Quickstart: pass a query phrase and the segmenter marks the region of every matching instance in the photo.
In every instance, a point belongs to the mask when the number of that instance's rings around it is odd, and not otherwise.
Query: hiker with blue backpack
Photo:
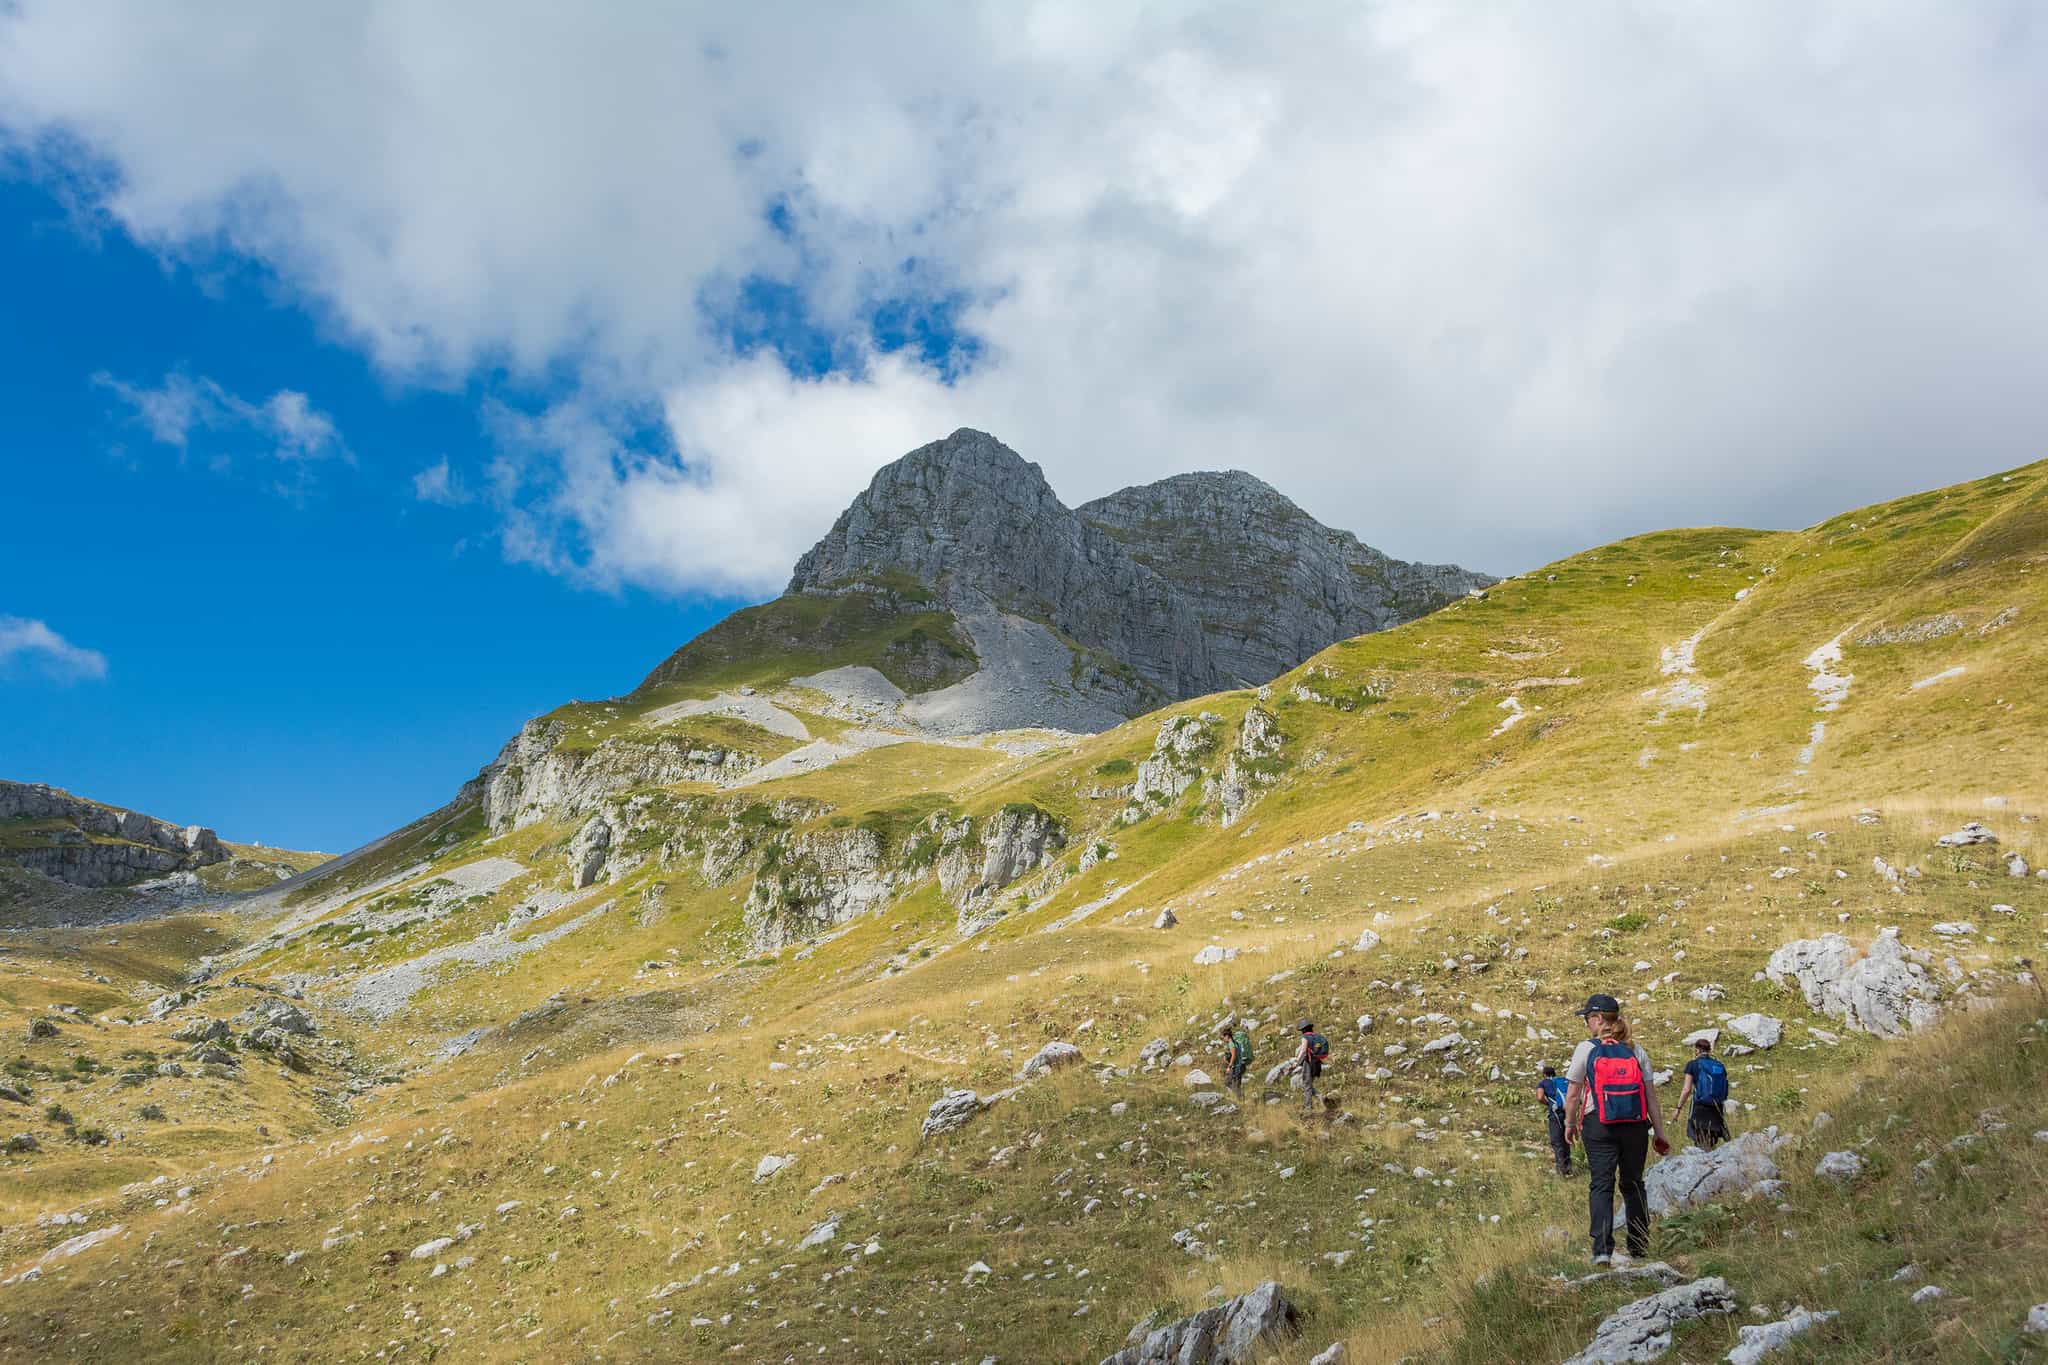
[[[1298,1028],[1302,1038],[1301,1046],[1294,1057],[1287,1065],[1288,1070],[1299,1075],[1302,1080],[1305,1108],[1311,1115],[1317,1111],[1319,1097],[1316,1088],[1316,1082],[1330,1056],[1330,1046],[1325,1036],[1316,1031],[1312,1020],[1300,1020]]]
[[[1614,1258],[1614,1192],[1618,1178],[1625,1207],[1627,1255],[1636,1259],[1648,1254],[1649,1211],[1642,1173],[1652,1145],[1660,1156],[1670,1151],[1647,1051],[1632,1041],[1618,1001],[1610,995],[1594,994],[1577,1014],[1585,1020],[1588,1039],[1577,1046],[1567,1070],[1566,1139],[1584,1141],[1589,1175],[1589,1215],[1593,1265],[1608,1266]]]
[[[1710,1151],[1730,1137],[1724,1106],[1729,1096],[1729,1081],[1725,1065],[1711,1054],[1712,1043],[1707,1037],[1699,1037],[1694,1042],[1696,1056],[1684,1067],[1684,1080],[1679,1101],[1682,1110],[1690,1097],[1691,1105],[1687,1126],[1688,1139],[1703,1150]]]
[[[1570,1083],[1558,1076],[1555,1066],[1545,1064],[1537,1090],[1546,1107],[1549,1141],[1558,1175],[1568,1177],[1572,1175],[1571,1157],[1572,1145],[1566,1138],[1565,1103]]]

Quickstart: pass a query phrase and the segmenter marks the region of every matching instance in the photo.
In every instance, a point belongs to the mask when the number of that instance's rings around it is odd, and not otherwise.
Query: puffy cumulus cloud
[[[94,680],[105,678],[108,666],[106,658],[98,651],[74,645],[40,620],[0,614],[0,680],[32,673],[61,681]]]
[[[332,418],[312,405],[304,393],[281,389],[260,402],[244,399],[211,380],[173,372],[155,386],[127,382],[103,372],[94,376],[94,382],[113,393],[155,442],[189,451],[196,433],[214,433],[225,438],[221,447],[206,453],[213,464],[224,465],[238,449],[253,443],[273,459],[290,465],[351,457]]]
[[[488,480],[510,554],[594,582],[765,591],[876,464],[962,423],[994,431],[1036,461],[1069,501],[1188,468],[1240,465],[1392,552],[1509,571],[1611,536],[1673,523],[1798,524],[1875,497],[2032,459],[2042,415],[2035,361],[2048,337],[2048,208],[2035,165],[2048,110],[2048,20],[2024,0],[1675,7],[982,4],[605,10],[370,1],[338,9],[249,4],[200,24],[171,8],[20,0],[0,22],[0,119],[29,161],[89,162],[108,218],[168,255],[230,251],[258,259],[398,377],[436,383],[499,369],[575,390],[551,409],[495,417],[506,451]],[[734,348],[727,310],[760,278],[786,286],[839,361],[827,375]],[[967,365],[876,354],[877,312],[945,300],[948,336],[975,344]]]
[[[530,415],[499,408],[492,419],[503,453],[492,470],[492,497],[505,519],[505,544],[511,556],[607,589],[627,581],[680,593],[746,597],[779,591],[795,561],[880,465],[958,425],[958,397],[933,370],[898,353],[868,353],[853,372],[798,379],[766,352],[733,362],[670,391],[663,413],[662,448],[650,451],[608,412],[570,401]]]

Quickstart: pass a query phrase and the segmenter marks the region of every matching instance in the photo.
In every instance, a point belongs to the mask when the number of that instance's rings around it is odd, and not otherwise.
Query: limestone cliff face
[[[1492,579],[1453,566],[1419,565],[1392,559],[1344,532],[1324,526],[1262,481],[1241,472],[1189,474],[1119,492],[1072,510],[1061,503],[1038,469],[986,433],[964,429],[887,465],[795,568],[789,593],[828,594],[910,578],[935,590],[958,611],[986,604],[1042,622],[1134,671],[1153,703],[1264,682],[1338,639],[1388,627],[1431,611]]]
[[[1215,674],[1212,689],[1263,683],[1337,640],[1383,630],[1442,606],[1495,580],[1455,566],[1398,561],[1362,543],[1350,533],[1323,525],[1266,483],[1242,471],[1190,473],[1111,494],[1075,509],[1080,518],[1114,537],[1132,557],[1166,581],[1202,624]]]
[[[655,786],[690,781],[724,784],[758,765],[753,757],[679,736],[646,743],[607,740],[589,749],[562,748],[560,724],[540,717],[528,723],[466,787],[459,799],[480,799],[490,829],[497,834],[547,819],[594,813],[607,798],[636,786]]]
[[[0,856],[72,885],[97,888],[121,886],[219,862],[228,856],[213,830],[197,826],[179,826],[130,810],[97,803],[45,785],[0,781]]]
[[[790,593],[830,593],[906,575],[939,591],[954,608],[971,610],[983,603],[1044,623],[1134,669],[1164,696],[1176,697],[1206,691],[1217,673],[1200,623],[1190,606],[1103,530],[1087,523],[1059,501],[1040,470],[988,434],[964,429],[887,465],[794,570]]]

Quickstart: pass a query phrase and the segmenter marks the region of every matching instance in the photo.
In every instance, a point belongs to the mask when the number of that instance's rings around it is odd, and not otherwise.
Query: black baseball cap
[[[1614,997],[1604,994],[1594,994],[1589,997],[1584,1007],[1574,1012],[1578,1016],[1583,1017],[1595,1012],[1617,1014],[1621,1013],[1621,1005]]]

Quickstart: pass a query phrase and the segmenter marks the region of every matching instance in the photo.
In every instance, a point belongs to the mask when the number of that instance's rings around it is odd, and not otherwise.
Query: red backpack
[[[1646,1081],[1634,1046],[1613,1041],[1593,1044],[1588,1060],[1588,1075],[1594,1098],[1595,1117],[1604,1125],[1645,1123],[1649,1121]]]

